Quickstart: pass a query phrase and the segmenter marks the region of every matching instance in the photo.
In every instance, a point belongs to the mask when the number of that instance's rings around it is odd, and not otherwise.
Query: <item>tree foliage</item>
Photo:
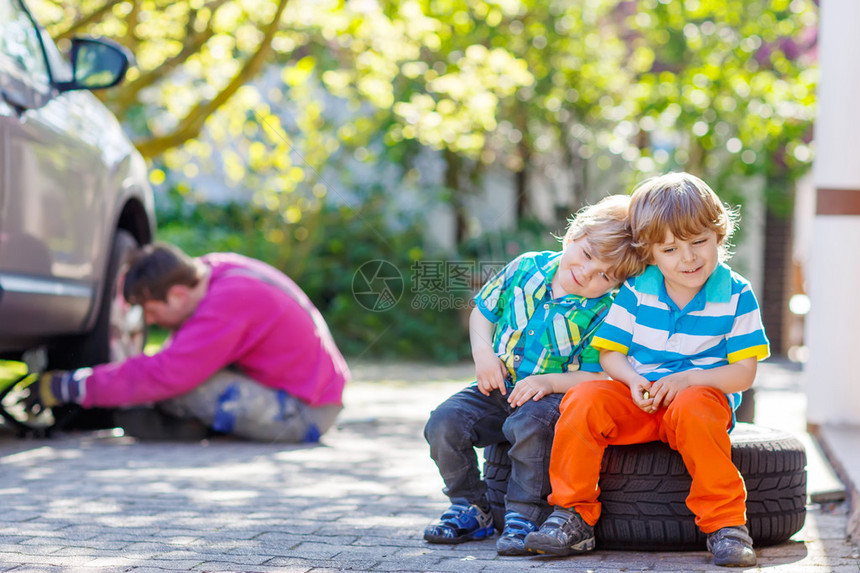
[[[812,157],[811,128],[814,117],[816,17],[812,2],[790,1],[761,2],[700,0],[681,2],[647,0],[637,4],[627,20],[637,36],[630,41],[637,65],[633,91],[633,118],[638,118],[633,131],[640,131],[644,149],[639,164],[642,171],[652,171],[655,164],[661,168],[683,168],[723,183],[736,176],[762,175],[789,185],[809,167]]]
[[[220,155],[230,181],[239,182],[250,173],[263,174],[272,189],[290,190],[300,182],[312,188],[320,177],[313,175],[344,145],[364,161],[407,158],[416,145],[445,150],[476,165],[501,163],[513,171],[523,170],[537,157],[557,150],[585,176],[583,162],[605,153],[623,158],[639,174],[675,168],[714,174],[764,172],[776,166],[794,176],[812,160],[807,136],[812,119],[815,81],[814,60],[815,5],[809,0],[748,1],[490,0],[39,0],[36,7],[51,33],[61,41],[81,32],[115,38],[137,55],[137,65],[123,85],[102,95],[136,135],[138,146],[147,157],[168,156],[169,167],[184,167],[193,175],[188,158]]]
[[[197,236],[181,228],[187,213],[177,206],[167,234],[198,250],[218,236],[225,246],[243,251],[242,235],[271,263],[288,270],[301,284],[339,284],[342,288],[369,244],[374,246],[373,256],[398,261],[425,256],[418,246],[404,253],[384,225],[417,230],[427,221],[419,206],[410,217],[396,211],[397,200],[379,200],[384,181],[448,199],[460,216],[460,239],[465,241],[464,201],[489,168],[501,166],[516,175],[519,215],[528,215],[531,174],[567,170],[569,204],[556,205],[559,214],[569,215],[607,180],[619,192],[643,177],[678,168],[699,174],[732,202],[744,201],[743,180],[755,175],[766,182],[770,211],[785,212],[796,180],[812,162],[811,126],[814,117],[816,4],[811,0],[29,0],[41,21],[60,44],[80,33],[117,39],[136,55],[137,63],[121,86],[98,94],[118,115],[152,165],[153,182],[171,181],[184,204],[212,183],[243,189],[253,200],[246,215],[234,204],[230,218],[204,216],[200,221],[241,221],[241,230]],[[420,327],[420,322],[361,315],[346,296],[319,295],[321,308],[356,324],[373,339],[375,322],[396,341],[406,340],[397,323]],[[317,262],[326,260],[338,273],[322,276]],[[428,151],[438,159],[429,168],[424,164]],[[465,253],[481,241],[461,244]]]

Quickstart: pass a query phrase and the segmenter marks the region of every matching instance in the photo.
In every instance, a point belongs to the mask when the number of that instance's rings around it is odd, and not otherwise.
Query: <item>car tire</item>
[[[120,360],[142,353],[146,337],[146,327],[140,307],[132,307],[123,300],[121,289],[121,271],[132,255],[140,247],[138,242],[129,231],[119,229],[115,234],[98,314],[94,328],[86,335],[69,340],[53,349],[49,356],[49,368],[54,369],[73,369]],[[113,411],[98,408],[85,410],[73,405],[53,408],[58,428],[95,429],[113,426]]]
[[[127,231],[120,229],[115,233],[98,313],[94,328],[87,334],[64,342],[52,350],[49,359],[51,369],[72,369],[121,360],[142,352],[145,339],[145,325],[139,309],[135,310],[122,300],[120,272],[131,256],[139,247],[137,240]],[[139,314],[133,320],[129,320],[129,311]],[[134,337],[133,341],[125,343],[129,337]]]
[[[603,458],[600,477],[602,512],[595,531],[598,547],[605,549],[669,550],[699,550],[705,546],[705,535],[699,530],[685,502],[692,481],[679,453],[661,441],[642,444],[608,447]],[[806,454],[802,443],[790,433],[741,422],[731,433],[733,461],[744,478],[747,489],[747,524],[756,546],[775,545],[786,541],[803,527],[806,513]],[[504,493],[510,472],[509,443],[484,448],[484,475],[496,527],[501,530],[504,520]]]
[[[511,445],[508,441],[484,447],[483,479],[487,487],[487,498],[490,504],[495,528],[499,531],[503,531],[505,516],[505,497],[507,489],[507,484],[511,470],[511,463],[508,453]]]

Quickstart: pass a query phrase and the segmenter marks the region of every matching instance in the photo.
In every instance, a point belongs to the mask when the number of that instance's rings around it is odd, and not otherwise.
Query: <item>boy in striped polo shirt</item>
[[[762,325],[758,304],[748,282],[723,263],[736,218],[702,180],[685,173],[671,173],[642,183],[631,196],[630,218],[635,244],[651,267],[625,283],[591,344],[601,350],[601,366],[613,379],[581,383],[563,398],[550,464],[551,494],[548,500],[557,507],[538,531],[526,536],[525,547],[531,551],[565,556],[594,549],[594,527],[600,515],[598,479],[603,452],[608,444],[630,444],[661,440],[680,452],[693,481],[686,503],[695,516],[697,526],[707,535],[707,546],[720,566],[754,566],[757,560],[746,524],[746,492],[743,479],[731,460],[730,432],[741,393],[753,384],[758,361],[769,356],[769,344]]]
[[[425,529],[424,537],[428,542],[452,544],[489,537],[495,532],[485,484],[481,479],[475,448],[510,441],[511,472],[506,495],[506,523],[496,548],[501,555],[524,555],[523,540],[552,509],[545,500],[549,492],[548,464],[555,424],[563,393],[580,382],[602,376],[598,351],[590,347],[591,336],[608,311],[612,298],[611,294],[627,277],[642,271],[644,265],[634,249],[627,214],[630,197],[615,195],[583,210],[572,220],[563,240],[563,251],[528,252],[516,258],[486,284],[475,297],[476,305],[470,316],[471,348],[476,367],[476,382],[443,402],[431,415],[424,433],[445,485],[444,491],[453,503],[438,521]]]

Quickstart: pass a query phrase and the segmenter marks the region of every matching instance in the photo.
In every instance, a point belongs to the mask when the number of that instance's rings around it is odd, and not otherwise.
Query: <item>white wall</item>
[[[856,356],[860,349],[860,261],[860,214],[815,215],[809,255],[810,263],[806,279],[811,299],[811,309],[806,321],[806,339],[809,350],[809,361],[806,368],[807,417],[810,424],[845,424],[860,425],[860,384]],[[821,4],[819,31],[819,63],[821,74],[817,98],[818,113],[815,136],[816,150],[814,177],[818,193],[823,189],[844,190],[849,193],[860,193],[860,105],[860,37],[855,30],[860,17],[860,3],[855,0],[830,0]]]

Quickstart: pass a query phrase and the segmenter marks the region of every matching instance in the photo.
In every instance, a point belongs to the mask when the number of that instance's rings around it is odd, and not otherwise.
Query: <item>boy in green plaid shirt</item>
[[[443,402],[432,414],[424,430],[432,456],[446,485],[443,491],[453,503],[438,521],[425,529],[424,538],[431,543],[457,543],[489,537],[494,531],[485,483],[481,480],[475,448],[510,441],[511,473],[507,488],[505,526],[497,545],[499,555],[526,555],[522,541],[552,510],[545,499],[549,493],[548,463],[560,401],[566,391],[580,382],[600,377],[599,352],[590,346],[591,335],[604,318],[613,298],[612,293],[625,279],[644,270],[633,246],[627,215],[629,196],[614,195],[580,211],[572,221],[562,241],[563,251],[525,252],[487,282],[475,297],[476,306],[470,317],[471,346],[476,368],[476,382]]]

